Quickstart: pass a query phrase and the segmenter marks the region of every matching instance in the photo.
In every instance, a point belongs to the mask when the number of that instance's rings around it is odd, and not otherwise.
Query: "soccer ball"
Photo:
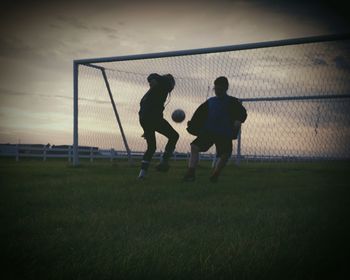
[[[183,110],[179,109],[178,109],[174,111],[171,116],[173,121],[179,123],[181,123],[185,118],[185,112]]]

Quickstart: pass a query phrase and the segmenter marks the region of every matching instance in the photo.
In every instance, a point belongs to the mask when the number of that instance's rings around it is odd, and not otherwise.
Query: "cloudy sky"
[[[0,143],[31,143],[72,144],[72,61],[76,59],[146,53],[209,47],[310,36],[349,32],[349,24],[345,16],[344,1],[331,4],[319,4],[320,1],[268,1],[232,1],[227,0],[205,1],[128,1],[3,1],[0,13]]]

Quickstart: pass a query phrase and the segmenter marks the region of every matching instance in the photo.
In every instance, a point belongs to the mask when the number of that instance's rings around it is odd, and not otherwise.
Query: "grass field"
[[[210,163],[201,162],[196,183],[181,183],[181,178],[185,170],[185,162],[174,162],[169,174],[159,174],[152,170],[148,180],[137,181],[138,165],[132,166],[122,162],[87,162],[75,169],[62,160],[23,160],[16,162],[12,159],[0,158],[0,169],[1,259],[3,279],[237,279],[326,279],[337,279],[350,274],[350,270],[346,267],[349,257],[350,220],[348,216],[350,208],[350,162],[296,163],[248,163],[238,167],[232,164],[228,166],[219,182],[215,184],[209,182]]]

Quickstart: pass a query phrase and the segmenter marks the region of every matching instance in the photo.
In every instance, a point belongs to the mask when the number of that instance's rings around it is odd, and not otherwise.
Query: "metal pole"
[[[237,145],[237,150],[236,165],[239,165],[241,161],[241,128],[243,127],[241,127],[238,134]]]
[[[73,116],[74,114],[73,121],[73,166],[77,166],[79,163],[78,139],[78,76],[79,64],[75,62],[73,64],[73,95],[74,93],[73,100]]]
[[[289,96],[281,97],[283,96],[272,97],[268,97],[248,98],[241,98],[240,101],[243,102],[248,102],[277,101],[288,101],[309,100],[322,100],[327,99],[325,100],[334,99],[339,99],[350,98],[350,93],[345,93],[347,94],[334,94],[320,95],[300,96]]]
[[[237,144],[237,150],[236,165],[239,165],[241,161],[241,134],[242,126],[241,126],[238,133]],[[241,104],[243,103],[242,100],[240,100]]]
[[[212,155],[211,153],[212,159],[212,164],[211,165],[212,169],[214,169],[217,162],[217,159],[216,154]]]
[[[68,161],[70,164],[71,160],[71,146],[68,146]]]
[[[105,69],[102,68],[101,71],[106,85],[107,89],[112,105],[117,121],[118,125],[120,129],[123,141],[127,152],[129,161],[131,160],[131,154],[130,149],[128,145],[126,137],[121,123],[120,119],[114,100],[110,87],[107,77],[106,72],[105,74]]]
[[[112,163],[114,156],[114,151],[113,147],[110,151],[110,160]]]
[[[16,161],[19,161],[19,146],[17,143],[16,148]]]
[[[46,161],[46,146],[44,146],[43,151],[43,161]]]

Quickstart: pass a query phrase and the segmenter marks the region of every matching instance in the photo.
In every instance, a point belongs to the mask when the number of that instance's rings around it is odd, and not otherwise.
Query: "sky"
[[[326,3],[318,1],[235,1],[224,0],[208,1],[109,1],[3,1],[0,13],[0,143],[37,143],[72,144],[73,114],[73,106],[72,63],[74,59],[148,53],[210,47],[340,33],[349,33],[349,23],[345,14],[344,1],[334,1]]]

